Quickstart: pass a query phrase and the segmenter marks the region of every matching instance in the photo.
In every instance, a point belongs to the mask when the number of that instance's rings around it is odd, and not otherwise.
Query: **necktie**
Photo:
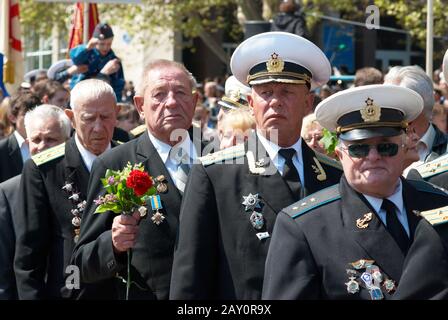
[[[170,152],[173,151],[173,156],[170,155],[173,162],[177,165],[177,169],[174,174],[174,178],[176,186],[183,195],[188,177],[189,172],[190,168],[190,158],[187,153],[182,151],[180,148],[176,150],[173,147]]]
[[[410,240],[403,226],[398,219],[396,212],[396,207],[391,201],[387,199],[383,199],[383,202],[381,208],[386,211],[386,220],[387,228],[389,232],[395,240],[402,252],[406,255],[410,245]]]
[[[301,187],[300,178],[296,168],[292,160],[296,152],[294,149],[290,148],[288,149],[279,149],[279,153],[285,160],[283,171],[283,177],[292,192],[294,198],[297,202],[300,198],[301,192]]]

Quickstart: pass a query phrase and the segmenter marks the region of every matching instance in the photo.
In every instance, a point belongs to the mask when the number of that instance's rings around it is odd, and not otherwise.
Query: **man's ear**
[[[12,114],[8,114],[8,119],[15,127],[16,121],[17,123],[17,118],[13,115]]]
[[[134,104],[137,110],[140,115],[141,118],[144,118],[144,112],[143,108],[144,102],[144,97],[142,96],[135,95],[133,99],[134,100]]]
[[[47,104],[49,101],[49,99],[48,95],[44,95],[41,100],[41,101],[43,104]]]
[[[309,114],[313,112],[313,108],[315,95],[313,92],[309,92],[306,97],[305,102],[306,106],[306,114]]]
[[[75,120],[74,113],[72,109],[64,109],[64,111],[67,116],[70,120],[73,128],[75,128]]]

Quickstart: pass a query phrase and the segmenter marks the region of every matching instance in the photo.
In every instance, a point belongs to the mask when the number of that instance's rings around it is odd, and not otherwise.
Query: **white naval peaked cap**
[[[242,42],[233,53],[230,64],[232,72],[238,80],[244,84],[253,85],[271,82],[306,84],[310,86],[314,89],[328,82],[331,72],[331,68],[330,63],[324,53],[314,44],[310,41],[304,38],[294,34],[286,32],[265,32],[251,37]]]
[[[70,59],[62,59],[64,60],[60,60],[51,65],[47,72],[47,74],[48,78],[54,80],[55,77],[57,73],[64,70],[69,68],[69,67],[73,66],[73,61]]]
[[[336,132],[341,139],[351,141],[364,139],[381,136],[394,136],[400,134],[401,131],[406,128],[408,123],[418,117],[423,109],[423,99],[419,94],[412,90],[407,88],[394,85],[369,85],[357,87],[341,91],[325,99],[319,103],[315,110],[316,118],[321,125],[330,131]]]
[[[247,95],[251,93],[251,88],[245,85],[239,81],[236,77],[232,75],[232,76],[228,77],[225,83],[225,94],[218,103],[221,107],[232,109],[237,109],[243,107],[247,107],[248,105],[247,99]]]

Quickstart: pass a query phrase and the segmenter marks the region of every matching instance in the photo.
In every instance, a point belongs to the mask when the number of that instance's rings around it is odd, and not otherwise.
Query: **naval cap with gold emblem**
[[[394,136],[398,135],[407,128],[408,123],[416,118],[421,112],[423,108],[423,100],[420,95],[410,89],[393,85],[366,85],[338,92],[319,103],[315,110],[317,121],[324,127],[330,131],[336,132],[341,140],[352,141],[384,136]]]
[[[239,81],[250,86],[272,82],[299,84],[304,84],[313,89],[318,87],[328,82],[331,72],[331,66],[326,56],[315,44],[304,38],[294,34],[286,32],[266,32],[248,38],[237,47],[232,56],[230,64],[232,72]]]
[[[222,107],[230,109],[237,109],[242,108],[248,106],[247,95],[251,93],[251,88],[245,85],[236,79],[236,77],[232,75],[226,80],[225,85],[225,94],[218,103]]]

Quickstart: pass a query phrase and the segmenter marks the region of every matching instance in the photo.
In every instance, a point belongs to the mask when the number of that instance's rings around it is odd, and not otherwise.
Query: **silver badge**
[[[251,211],[257,208],[261,208],[260,205],[260,201],[258,193],[254,195],[250,193],[249,194],[248,196],[243,196],[244,201],[242,203],[245,207],[245,211]]]
[[[353,276],[349,278],[349,282],[345,283],[347,287],[347,292],[351,294],[355,294],[355,293],[359,292],[359,284],[355,279],[357,278]]]
[[[251,215],[250,217],[250,221],[253,227],[257,230],[259,230],[263,228],[264,224],[264,219],[262,214],[254,211]]]

